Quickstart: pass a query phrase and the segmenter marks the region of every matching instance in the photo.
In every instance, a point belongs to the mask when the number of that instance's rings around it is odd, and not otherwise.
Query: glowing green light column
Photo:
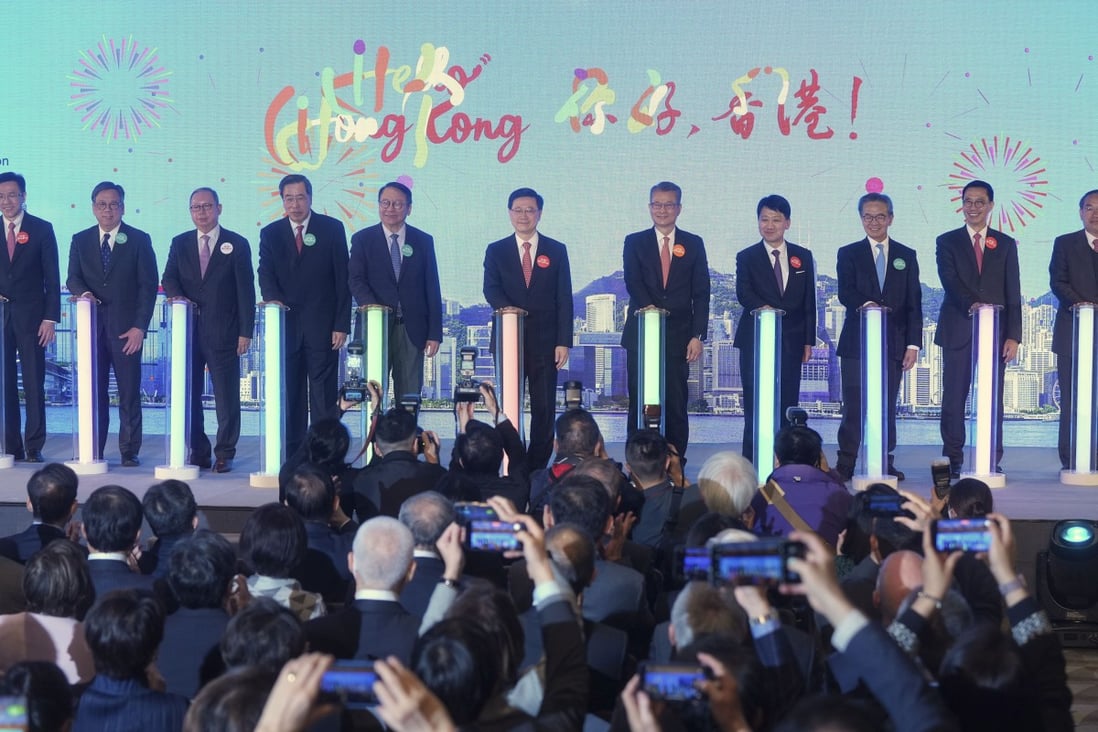
[[[98,411],[101,406],[98,402],[97,313],[98,302],[94,298],[71,297],[70,301],[69,316],[73,341],[70,351],[73,355],[73,376],[72,380],[74,459],[65,463],[79,475],[103,474],[107,472],[107,462],[100,457],[98,436]]]
[[[973,385],[971,399],[973,414],[970,420],[971,464],[973,471],[962,476],[978,478],[992,488],[1000,488],[1006,485],[1005,475],[997,472],[997,447],[999,440],[999,412],[1001,407],[998,396],[1000,392],[1000,367],[1001,353],[999,335],[999,316],[1002,306],[982,303],[977,305],[972,317],[973,323],[972,347],[973,359]]]
[[[359,365],[361,378],[366,381],[374,381],[380,384],[381,405],[387,404],[389,377],[389,317],[392,309],[384,305],[370,304],[359,308],[362,325],[361,340],[363,349]],[[364,440],[368,434],[370,417],[367,400],[359,409],[360,434]],[[349,344],[347,351],[346,378],[351,378],[353,353]],[[372,446],[368,446],[358,465],[362,467],[369,463],[373,456]]]
[[[861,365],[862,443],[858,471],[851,482],[856,490],[862,490],[874,483],[886,483],[894,487],[898,484],[896,478],[887,474],[887,455],[889,439],[889,402],[890,391],[888,387],[887,342],[888,308],[875,304],[870,304],[859,309],[861,325],[860,361]]]
[[[774,468],[774,442],[779,420],[782,356],[781,351],[781,335],[783,310],[765,307],[752,311],[755,319],[754,368],[755,414],[749,416],[755,444],[754,459],[759,485],[763,484]]]
[[[640,387],[638,394],[642,408],[637,410],[638,429],[650,428],[659,430],[661,434],[665,432],[665,414],[663,408],[665,396],[665,367],[666,319],[669,312],[651,305],[637,311],[638,343],[638,359],[637,370]]]
[[[162,321],[165,325],[166,332],[159,342],[168,344],[169,355],[167,376],[168,382],[167,427],[165,437],[165,452],[167,463],[156,467],[154,473],[157,479],[193,480],[199,476],[199,467],[186,464],[190,431],[190,412],[193,323],[194,304],[184,298],[177,298],[161,304],[165,311]]]
[[[6,415],[7,404],[6,403],[7,387],[6,368],[2,365],[6,364],[6,339],[0,336],[0,415]],[[6,419],[0,418],[0,469],[12,468],[14,464],[14,456],[9,453],[3,452],[7,443],[6,438]],[[6,321],[7,298],[0,296],[0,326]]]
[[[1080,303],[1073,306],[1073,340],[1074,356],[1073,393],[1074,405],[1071,427],[1069,469],[1061,472],[1061,483],[1071,485],[1098,485],[1098,466],[1095,461],[1098,450],[1098,413],[1095,409],[1095,396],[1098,392],[1098,368],[1096,368],[1095,333],[1097,305],[1090,303]]]
[[[285,306],[275,303],[260,303],[257,314],[257,330],[263,340],[258,350],[261,355],[259,368],[262,403],[260,419],[260,471],[250,474],[250,486],[261,488],[278,488],[278,474],[285,457],[285,384],[284,361]]]

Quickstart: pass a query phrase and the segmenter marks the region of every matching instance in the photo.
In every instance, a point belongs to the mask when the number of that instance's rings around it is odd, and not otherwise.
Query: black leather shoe
[[[903,472],[890,465],[887,472],[891,476],[896,477],[898,481],[904,481],[906,477]]]
[[[123,456],[121,464],[124,467],[136,467],[140,466],[140,461],[137,455],[127,455]]]
[[[960,478],[962,464],[959,463],[955,463],[950,465],[950,477],[955,480]]]
[[[218,458],[214,464],[213,468],[213,472],[218,473],[226,473],[231,471],[233,462],[232,459],[226,458]]]
[[[210,457],[207,457],[203,459],[197,459],[193,456],[189,459],[189,464],[196,466],[200,469],[207,470],[211,468],[212,463]]]
[[[44,459],[40,451],[36,451],[32,450],[27,452],[26,457],[26,462],[31,463],[43,463]]]

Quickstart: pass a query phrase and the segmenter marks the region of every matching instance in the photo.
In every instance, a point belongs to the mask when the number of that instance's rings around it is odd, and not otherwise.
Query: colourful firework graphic
[[[949,176],[948,188],[954,193],[951,200],[957,203],[956,211],[961,212],[962,188],[971,180],[985,180],[995,188],[997,193],[993,219],[997,219],[996,228],[1013,233],[1037,217],[1038,210],[1044,207],[1043,201],[1048,196],[1046,170],[1032,148],[1021,141],[1006,137],[1001,141],[998,135],[990,139],[984,138],[960,153],[960,160],[953,162],[954,171]]]
[[[167,110],[174,110],[173,101],[168,95],[167,85],[171,73],[160,63],[156,48],[140,45],[131,36],[118,41],[104,37],[94,48],[81,52],[77,67],[67,77],[73,90],[70,103],[81,117],[84,128],[98,131],[106,140],[133,139],[155,126],[159,127],[162,113]]]

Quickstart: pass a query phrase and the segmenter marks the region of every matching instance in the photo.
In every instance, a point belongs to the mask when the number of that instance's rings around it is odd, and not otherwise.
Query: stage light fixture
[[[1037,585],[1036,592],[1037,600],[1045,610],[1062,644],[1067,647],[1098,647],[1098,522],[1080,519],[1058,521],[1052,528],[1048,550],[1038,553],[1036,572]]]

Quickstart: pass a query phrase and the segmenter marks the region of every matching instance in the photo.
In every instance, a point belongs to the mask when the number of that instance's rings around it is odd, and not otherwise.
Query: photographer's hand
[[[422,449],[424,457],[427,463],[440,464],[439,451],[439,439],[436,433],[432,431],[426,430],[422,433]]]
[[[662,704],[655,702],[640,688],[641,680],[639,675],[634,675],[625,686],[621,696],[622,703],[627,715],[630,732],[662,732],[658,717]]]
[[[486,409],[493,418],[493,423],[499,423],[500,410],[494,387],[491,382],[486,381],[481,383],[480,388],[480,392],[484,400]]]
[[[474,404],[471,402],[455,402],[455,414],[458,425],[458,434],[465,434],[468,423],[473,417]]]

